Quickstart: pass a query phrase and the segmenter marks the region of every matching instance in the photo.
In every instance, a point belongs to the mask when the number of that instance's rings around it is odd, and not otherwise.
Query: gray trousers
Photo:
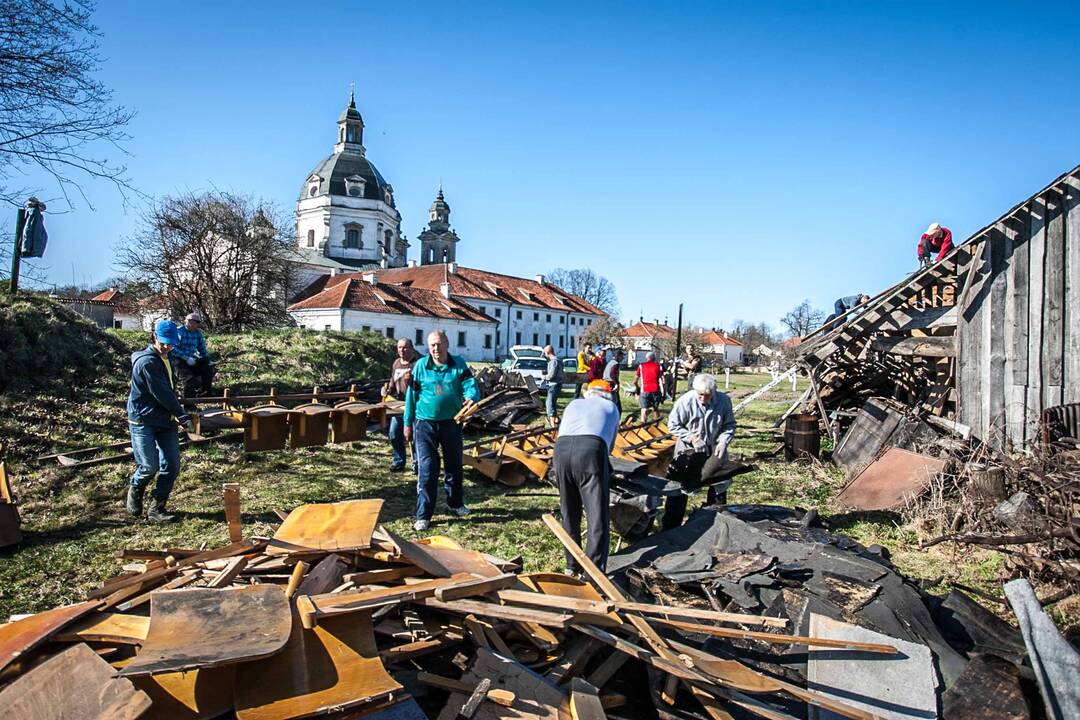
[[[552,466],[560,495],[560,507],[563,527],[573,540],[580,545],[582,512],[587,520],[586,554],[603,572],[606,568],[610,542],[609,508],[610,466],[607,444],[598,436],[584,435],[580,436],[561,436],[556,441]],[[566,553],[566,567],[572,572],[582,572],[571,555]]]

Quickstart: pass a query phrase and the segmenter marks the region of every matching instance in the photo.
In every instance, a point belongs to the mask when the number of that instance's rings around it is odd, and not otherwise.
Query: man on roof
[[[930,224],[920,239],[916,253],[922,267],[941,260],[953,247],[952,234],[949,229],[935,222]]]

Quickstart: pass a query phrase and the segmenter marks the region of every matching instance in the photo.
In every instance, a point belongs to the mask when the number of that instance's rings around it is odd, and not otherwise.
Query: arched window
[[[307,247],[314,247],[315,243],[315,232],[312,228],[307,231]]]
[[[313,183],[309,189],[309,197],[313,197],[317,195],[318,189],[318,184]]]
[[[350,248],[359,248],[360,234],[358,230],[354,228],[347,229],[346,236],[345,247]]]

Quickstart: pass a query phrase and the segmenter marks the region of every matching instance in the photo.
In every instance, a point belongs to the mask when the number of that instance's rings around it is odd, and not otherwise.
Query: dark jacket
[[[170,378],[168,368],[152,345],[132,354],[132,375],[127,410],[130,422],[151,427],[174,428],[178,420],[182,423],[189,418],[179,401]]]

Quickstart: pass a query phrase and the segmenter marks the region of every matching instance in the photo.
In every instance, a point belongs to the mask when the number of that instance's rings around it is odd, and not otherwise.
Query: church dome
[[[300,199],[324,195],[354,197],[372,200],[380,200],[394,207],[392,186],[387,182],[372,163],[363,155],[335,152],[327,157],[312,170],[300,191]],[[314,183],[310,180],[315,176],[321,179],[316,192],[312,192]]]

